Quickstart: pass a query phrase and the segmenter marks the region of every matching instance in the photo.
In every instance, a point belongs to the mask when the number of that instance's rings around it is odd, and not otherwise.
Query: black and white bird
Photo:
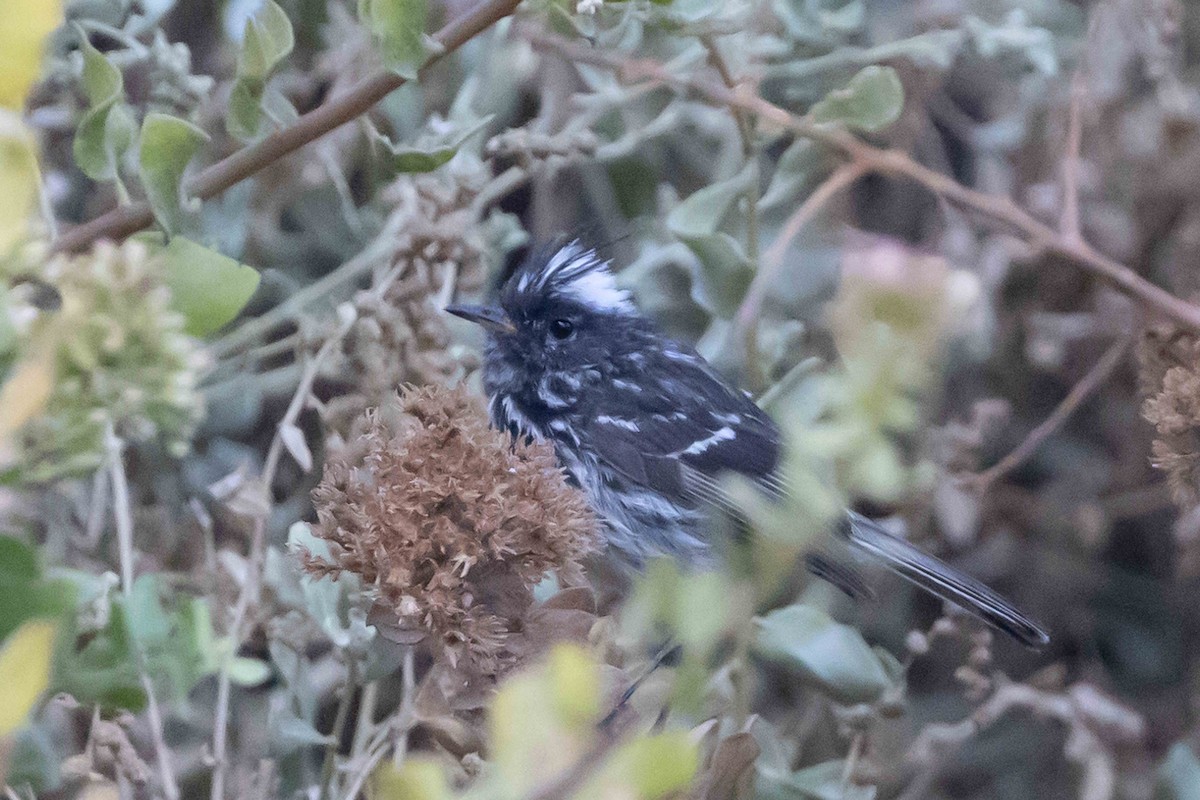
[[[574,241],[562,247],[535,249],[500,289],[498,306],[450,306],[447,312],[482,325],[488,331],[483,374],[493,424],[518,436],[551,442],[567,475],[582,488],[605,525],[608,548],[634,567],[655,556],[670,556],[698,566],[712,558],[704,521],[713,506],[729,508],[720,475],[730,471],[750,478],[772,495],[784,491],[777,474],[783,442],[779,428],[746,394],[731,386],[692,348],[668,338],[640,312],[598,253]],[[905,578],[1034,648],[1048,644],[1048,633],[997,593],[859,515],[849,511],[844,533],[855,549],[872,555]],[[845,586],[856,582],[854,568],[821,559],[815,571]]]

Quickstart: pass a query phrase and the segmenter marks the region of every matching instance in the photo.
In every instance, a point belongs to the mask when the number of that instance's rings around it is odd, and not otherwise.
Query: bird
[[[637,307],[629,291],[619,285],[610,262],[578,240],[561,240],[535,247],[500,286],[493,305],[448,305],[446,312],[484,327],[483,378],[491,424],[517,438],[551,443],[568,480],[582,489],[603,525],[607,548],[622,563],[636,570],[657,556],[674,558],[691,568],[709,565],[715,556],[706,520],[715,508],[734,509],[723,474],[745,476],[769,496],[780,497],[788,491],[779,473],[784,441],[779,425],[746,394],[734,386],[690,346],[667,336]],[[850,550],[872,556],[910,582],[957,606],[1031,648],[1041,649],[1049,643],[1048,632],[992,589],[888,531],[882,524],[849,510],[838,527]],[[853,594],[861,583],[855,568],[818,553],[809,559],[809,569]]]

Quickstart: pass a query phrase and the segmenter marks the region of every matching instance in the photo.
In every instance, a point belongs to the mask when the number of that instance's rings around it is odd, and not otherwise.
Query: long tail
[[[846,536],[853,545],[876,557],[899,575],[943,600],[954,604],[999,630],[1005,632],[1031,648],[1040,649],[1049,644],[1050,636],[1043,628],[990,588],[934,557],[923,552],[904,540],[889,533],[877,523],[852,511],[847,511],[849,524],[845,528]]]

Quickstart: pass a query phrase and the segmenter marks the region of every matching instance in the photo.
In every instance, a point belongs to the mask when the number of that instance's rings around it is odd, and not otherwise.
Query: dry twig
[[[1085,400],[1103,384],[1122,361],[1133,339],[1132,335],[1123,337],[1111,346],[1072,389],[1047,418],[1032,430],[1020,444],[993,466],[979,473],[963,478],[963,482],[981,492],[985,491],[998,480],[1022,464],[1052,435],[1063,426]]]

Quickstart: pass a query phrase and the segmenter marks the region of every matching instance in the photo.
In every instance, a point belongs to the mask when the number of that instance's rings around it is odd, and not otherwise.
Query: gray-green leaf
[[[143,122],[139,154],[139,162],[143,186],[156,219],[168,234],[174,234],[180,229],[188,203],[182,188],[183,172],[200,145],[210,138],[204,131],[187,121],[161,113],[149,113]]]
[[[833,123],[870,132],[881,130],[895,121],[903,110],[904,96],[903,84],[892,67],[868,66],[856,74],[844,88],[833,91],[811,108],[810,117],[815,123]]]
[[[428,55],[424,32],[428,17],[428,0],[359,0],[358,11],[361,21],[378,41],[387,66],[403,78],[414,80]]]
[[[257,135],[261,126],[263,96],[267,81],[278,66],[293,50],[294,36],[291,23],[285,12],[272,0],[266,0],[258,12],[247,19],[242,46],[238,59],[236,78],[229,99],[229,111],[226,125],[230,134],[247,140]]]
[[[767,209],[791,203],[799,196],[802,190],[827,172],[828,154],[824,148],[819,147],[810,139],[798,138],[786,149],[779,159],[769,185],[759,202],[760,209]]]
[[[694,276],[692,292],[694,301],[718,317],[727,318],[735,312],[753,276],[753,266],[738,240],[719,229],[735,203],[749,191],[757,191],[757,169],[749,165],[736,176],[700,189],[674,208],[667,217],[667,227],[696,255],[700,268]]]
[[[825,612],[808,605],[794,604],[757,619],[758,631],[755,649],[765,657],[790,667],[810,682],[837,700],[847,703],[872,702],[892,685],[888,672],[858,631],[831,619]]]
[[[487,115],[448,141],[426,142],[419,141],[411,145],[401,145],[394,143],[386,136],[371,127],[371,139],[378,143],[384,150],[388,165],[395,173],[423,173],[435,170],[447,163],[456,155],[460,147],[472,136],[485,128],[490,122],[493,116]]]
[[[82,40],[83,69],[81,81],[90,106],[80,120],[73,144],[75,160],[83,172],[94,180],[101,181],[119,179],[118,169],[121,158],[133,142],[136,126],[131,112],[124,102],[123,78],[120,70],[92,45],[81,28],[76,28]]]
[[[215,251],[180,236],[174,236],[165,249],[166,269],[166,282],[171,290],[173,306],[185,316],[186,332],[194,336],[204,336],[221,328],[237,315],[257,289],[260,277],[257,271]]]

